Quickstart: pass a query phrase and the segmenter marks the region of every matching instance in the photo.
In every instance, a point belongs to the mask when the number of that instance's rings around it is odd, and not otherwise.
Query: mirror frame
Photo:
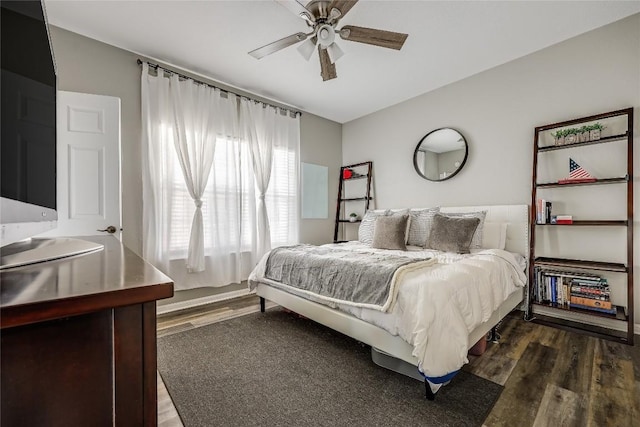
[[[443,127],[431,131],[424,136],[418,143],[414,151],[413,157],[413,161],[414,167],[419,176],[423,178],[432,182],[440,182],[445,181],[453,177],[459,173],[463,168],[467,160],[469,150],[467,140],[461,132],[454,128],[447,127]],[[460,165],[456,170],[446,177],[441,179],[437,179],[437,180],[426,177],[420,169],[419,169],[417,161],[417,154],[421,145],[429,135],[442,130],[448,130],[452,130],[458,133],[462,139],[465,145],[465,152],[464,157]]]

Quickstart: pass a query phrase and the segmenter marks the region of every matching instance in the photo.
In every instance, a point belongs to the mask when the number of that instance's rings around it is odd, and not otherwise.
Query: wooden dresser
[[[105,244],[104,249],[95,253],[8,270],[0,272],[0,345],[1,375],[0,425],[5,426],[150,426],[157,424],[156,348],[156,300],[173,296],[173,284],[170,279],[124,246],[112,236],[101,237],[94,236],[81,238]]]

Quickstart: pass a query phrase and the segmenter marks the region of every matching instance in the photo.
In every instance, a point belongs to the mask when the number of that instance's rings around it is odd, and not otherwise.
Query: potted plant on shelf
[[[587,126],[589,129],[589,137],[591,141],[595,141],[600,139],[601,137],[601,133],[604,128],[600,123],[596,123],[591,125]]]
[[[553,138],[554,137],[555,141],[555,145],[564,145],[566,142],[566,138],[569,134],[569,129],[561,129],[551,134]]]
[[[352,222],[356,222],[358,219],[358,215],[355,213],[350,213],[349,217],[349,221]]]
[[[589,126],[584,125],[579,129],[578,138],[578,142],[588,142],[590,139],[590,130]]]
[[[565,138],[565,144],[573,144],[577,142],[578,142],[578,136],[579,130],[575,128],[570,128],[565,130],[566,133]]]

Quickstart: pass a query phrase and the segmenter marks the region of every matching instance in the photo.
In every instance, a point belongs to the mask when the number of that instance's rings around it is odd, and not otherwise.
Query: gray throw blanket
[[[418,268],[434,261],[381,253],[372,253],[307,245],[297,245],[288,247],[282,247],[272,250],[266,263],[265,278],[296,288],[306,294],[312,294],[324,300],[387,311],[395,299],[395,284],[401,272],[410,266]]]

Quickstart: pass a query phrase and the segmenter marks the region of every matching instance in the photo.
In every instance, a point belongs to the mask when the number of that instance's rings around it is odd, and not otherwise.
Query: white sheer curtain
[[[178,81],[176,77],[168,78],[160,71],[158,76],[149,74],[148,64],[143,64],[142,78],[143,218],[143,256],[175,280],[177,290],[207,286],[221,286],[245,280],[259,259],[257,212],[256,181],[249,142],[244,137],[248,120],[238,107],[239,98],[205,86],[206,92],[190,81]],[[298,242],[298,201],[299,119],[277,114],[272,107],[267,107],[274,113],[274,122],[284,121],[286,125],[274,125],[270,179],[264,199],[269,220],[273,247]],[[201,214],[202,244],[195,250],[203,253],[202,264],[192,264],[188,259],[195,224],[199,210]],[[196,272],[195,266],[204,270]],[[210,173],[204,175],[208,166]]]
[[[257,232],[257,248],[259,257],[271,250],[271,237],[268,214],[265,200],[271,176],[273,157],[273,150],[278,112],[273,108],[269,108],[246,99],[241,99],[240,115],[244,138],[249,143],[252,164],[255,177],[256,187],[258,191]]]
[[[174,143],[185,182],[189,193],[195,204],[195,211],[192,222],[187,257],[187,270],[191,272],[199,272],[204,271],[204,234],[202,212],[202,200],[213,162],[217,136],[221,132],[225,122],[221,118],[229,115],[225,110],[234,107],[220,96],[220,91],[201,84],[196,84],[191,80],[180,81],[178,76],[173,74],[169,86],[174,118]]]

